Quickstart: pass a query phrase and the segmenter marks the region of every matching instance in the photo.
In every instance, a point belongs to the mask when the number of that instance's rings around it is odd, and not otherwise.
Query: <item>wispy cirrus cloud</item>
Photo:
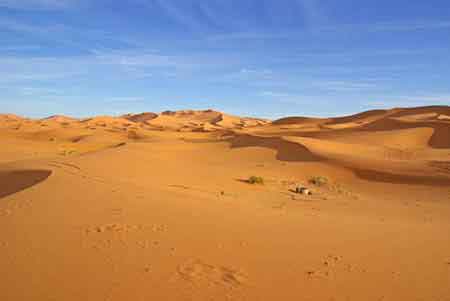
[[[412,32],[438,30],[446,30],[450,29],[450,20],[417,20],[419,21],[409,20],[411,21],[395,22],[387,22],[364,24],[350,24],[352,23],[329,25],[318,25],[305,28],[300,28],[295,30],[287,29],[280,29],[269,31],[235,31],[218,34],[207,35],[206,40],[213,41],[249,40],[294,40],[303,38],[310,33],[322,34],[333,33],[349,33],[347,32],[361,33],[392,32],[390,33],[403,32]]]
[[[197,59],[191,56],[171,55],[160,54],[144,49],[138,50],[92,50],[87,54],[81,55],[45,57],[36,56],[0,55],[0,83],[23,83],[37,81],[48,81],[91,78],[100,77],[103,79],[113,78],[134,79],[143,79],[151,77],[168,78],[174,78],[181,72],[191,72],[199,67],[196,63]]]
[[[323,96],[311,94],[279,91],[266,90],[258,93],[258,97],[280,104],[298,105],[313,104],[320,104],[326,102]]]
[[[296,0],[298,5],[301,7],[301,12],[307,26],[310,27],[314,27],[319,26],[323,23],[326,18],[322,10],[319,5],[319,1],[313,0]]]
[[[271,91],[263,91],[259,93],[259,95],[264,97],[279,98],[289,98],[293,96],[292,94],[287,93],[283,92]]]
[[[450,29],[450,20],[426,20],[424,21],[419,21],[396,23],[398,22],[382,23],[377,23],[373,25],[369,25],[365,26],[366,29],[372,31],[388,31],[392,32],[397,31],[412,31],[425,30],[446,29]]]
[[[26,10],[56,10],[65,9],[77,4],[81,0],[0,0],[0,7],[4,7],[8,8]]]
[[[39,25],[28,22],[24,22],[11,17],[0,16],[0,29],[16,32],[38,35],[54,34],[58,32],[62,32],[68,29],[66,26],[61,24],[54,24],[48,25],[39,24]]]
[[[380,107],[384,108],[399,107],[405,107],[427,105],[448,105],[450,102],[450,93],[434,94],[433,93],[429,94],[425,94],[405,95],[383,96],[376,97],[379,99],[377,100],[372,100],[367,102],[367,105],[371,107]]]
[[[136,43],[137,39],[131,39],[128,37],[118,35],[108,29],[97,28],[78,26],[72,26],[67,24],[49,20],[49,22],[39,23],[28,20],[24,20],[7,16],[0,15],[0,30],[9,33],[19,34],[27,39],[33,39],[38,41],[47,45],[56,45],[66,47],[70,47],[79,51],[88,51],[94,46],[99,48],[103,45],[111,45],[126,46],[130,47]],[[37,44],[36,47],[43,47]]]
[[[16,52],[31,51],[35,51],[40,49],[42,48],[38,45],[11,45],[9,46],[0,46],[0,52]]]
[[[356,81],[350,81],[330,80],[323,80],[319,81],[314,81],[310,83],[311,86],[325,90],[335,91],[340,92],[353,92],[360,91],[377,88],[376,83],[372,82],[372,83]]]
[[[64,93],[60,90],[52,88],[40,87],[20,87],[19,89],[19,93],[24,96],[43,96],[41,95],[48,96],[61,95]]]
[[[0,0],[0,7],[5,7],[14,9],[33,10],[56,10],[63,9],[71,7],[76,4],[80,0]]]
[[[192,6],[187,2],[182,1],[162,0],[133,0],[133,2],[138,4],[150,10],[155,10],[159,11],[167,16],[171,20],[179,25],[184,26],[190,30],[197,30],[203,28],[204,24],[203,24],[202,20],[198,19],[193,13]]]
[[[114,51],[116,50],[105,51],[93,50],[91,51],[98,62],[104,64],[108,64],[126,66],[132,67],[165,66],[178,66],[182,63],[176,62],[174,58],[167,55],[158,54],[147,51],[142,49],[143,50],[137,51],[130,50],[124,51]]]
[[[145,101],[145,98],[143,97],[131,96],[126,96],[120,97],[114,96],[116,97],[108,97],[104,99],[104,102],[109,103],[124,103],[137,102],[141,102]]]

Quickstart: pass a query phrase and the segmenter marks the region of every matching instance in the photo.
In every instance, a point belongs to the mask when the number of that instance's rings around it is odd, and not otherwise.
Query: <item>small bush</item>
[[[64,150],[60,152],[60,155],[67,156],[71,155],[76,154],[76,150]]]
[[[309,182],[314,185],[319,186],[323,186],[327,184],[328,183],[328,179],[326,177],[320,176],[316,176],[311,178],[310,178]]]
[[[248,178],[247,182],[251,184],[264,184],[264,179],[262,177],[256,176],[252,176]]]

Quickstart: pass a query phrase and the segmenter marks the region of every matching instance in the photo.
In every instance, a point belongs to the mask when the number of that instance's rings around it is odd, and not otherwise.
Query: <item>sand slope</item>
[[[2,272],[0,284],[0,300],[339,300],[447,300],[450,292],[450,164],[449,121],[441,116],[450,116],[449,107],[426,107],[372,111],[340,118],[312,118],[294,117],[272,122],[261,119],[237,117],[210,110],[136,114],[117,117],[103,116],[81,120],[60,116],[37,120],[11,115],[0,115],[0,137],[5,144],[0,150],[0,264]],[[310,197],[294,193],[297,184],[309,187],[313,193]],[[253,175],[264,177],[264,185],[250,185],[246,180]],[[311,184],[310,179],[316,176],[327,177],[327,183],[321,186]]]

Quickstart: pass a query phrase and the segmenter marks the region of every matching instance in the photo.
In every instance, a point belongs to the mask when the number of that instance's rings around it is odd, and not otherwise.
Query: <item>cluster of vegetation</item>
[[[62,150],[60,153],[60,155],[65,156],[73,155],[77,153],[77,151],[75,150],[70,149],[68,150]]]
[[[256,176],[252,176],[248,178],[247,182],[251,184],[264,184],[264,179],[262,177]]]
[[[328,183],[328,179],[326,177],[320,176],[315,176],[311,178],[310,177],[309,182],[312,184],[318,186],[323,186],[327,184]]]

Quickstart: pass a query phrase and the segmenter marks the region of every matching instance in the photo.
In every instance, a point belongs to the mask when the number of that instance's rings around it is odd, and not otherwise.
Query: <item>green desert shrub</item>
[[[252,176],[248,178],[247,182],[251,184],[264,184],[264,179],[262,177],[256,176]]]
[[[318,186],[323,186],[327,184],[328,183],[328,179],[326,177],[320,176],[315,176],[311,178],[310,177],[309,182],[312,184]]]

